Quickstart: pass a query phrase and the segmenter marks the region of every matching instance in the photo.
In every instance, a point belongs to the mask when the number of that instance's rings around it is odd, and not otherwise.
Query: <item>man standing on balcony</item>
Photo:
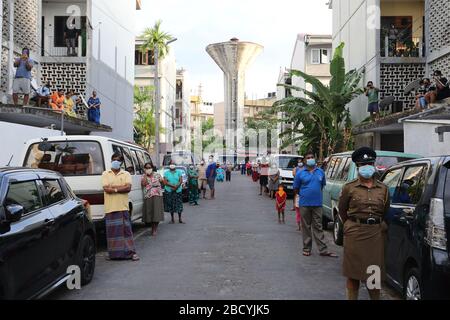
[[[77,28],[76,30],[76,25],[72,23],[70,24],[68,23],[66,29],[64,33],[64,38],[66,43],[67,49],[67,55],[70,56],[77,56],[76,49],[76,41],[79,35]]]
[[[88,101],[88,108],[89,106],[88,115],[88,120],[97,124],[100,124],[100,112],[101,102],[97,95],[96,91],[93,91],[92,95]]]
[[[379,89],[375,87],[372,81],[369,81],[366,88],[365,89],[365,94],[368,98],[368,111],[370,114],[372,122],[378,120],[379,116]]]
[[[33,68],[34,61],[29,58],[30,52],[29,48],[23,48],[21,57],[15,60],[14,65],[17,68],[15,77],[13,83],[13,99],[14,105],[18,106],[18,94],[24,94],[23,104],[24,106],[28,105],[29,101],[29,97],[31,92],[31,79],[32,77],[31,72]]]

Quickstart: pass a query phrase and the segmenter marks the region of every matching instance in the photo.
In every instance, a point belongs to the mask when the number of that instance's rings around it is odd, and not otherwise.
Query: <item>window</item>
[[[135,65],[154,65],[154,58],[153,51],[148,51],[144,53],[139,49],[136,49],[135,52]]]
[[[402,182],[400,185],[399,190],[396,196],[397,203],[401,203],[413,205],[417,205],[422,197],[424,191],[425,183],[425,174],[427,167],[422,165],[407,168],[404,175]]]
[[[152,163],[152,161],[150,155],[148,153],[144,153],[145,163]]]
[[[66,45],[64,37],[64,33],[68,31],[67,22],[70,17],[66,16],[54,16],[54,47],[66,47]],[[78,34],[78,36],[82,35],[85,31],[86,27],[86,17],[82,15],[81,20],[75,21],[76,30]],[[77,40],[76,46],[78,46],[78,38]]]
[[[24,209],[24,214],[31,213],[42,208],[43,207],[40,195],[35,181],[24,182],[14,183],[10,184],[9,188],[8,193],[5,200],[5,207],[11,205],[21,205]]]
[[[349,158],[341,158],[340,164],[339,166],[333,175],[333,179],[336,180],[342,180],[342,177],[343,171],[346,166],[347,160]]]
[[[145,160],[144,153],[141,151],[136,151],[140,166],[141,166],[141,170],[142,174],[143,174],[145,170],[144,167],[146,162]]]
[[[48,202],[47,205],[52,205],[61,201],[65,199],[65,196],[58,181],[56,180],[44,180],[43,183],[45,189],[46,197]]]
[[[24,165],[25,167],[45,169],[55,171],[60,173],[64,176],[83,176],[100,175],[105,171],[103,155],[100,144],[96,142],[80,141],[62,141],[60,142],[49,142],[49,147],[47,151],[40,150],[38,143],[31,145],[28,152]]]
[[[327,178],[331,178],[333,173],[334,168],[338,158],[337,157],[333,157],[329,162],[329,164],[327,170]]]
[[[396,203],[397,200],[395,196],[399,184],[400,178],[401,180],[402,169],[398,169],[391,171],[386,174],[383,179],[383,183],[388,187],[392,203]]]
[[[320,56],[321,54],[320,49],[312,49],[311,54],[312,54],[311,61],[312,64],[320,64]]]
[[[136,174],[135,173],[135,171],[133,163],[130,152],[127,148],[115,145],[113,145],[113,153],[118,153],[122,155],[124,160],[124,161],[122,165],[122,169],[129,172],[132,175]]]
[[[445,211],[447,214],[450,213],[450,162],[449,162],[444,166],[447,168],[446,181],[444,195],[444,203]]]
[[[335,161],[334,169],[331,175],[330,179],[335,180],[339,179],[338,178],[338,176],[342,169],[341,166],[343,159],[344,158],[339,157],[337,158],[336,159],[336,163]]]
[[[344,166],[342,171],[341,180],[346,181],[348,180],[349,173],[351,164],[352,164],[352,160],[351,158],[347,158],[347,159]]]
[[[330,59],[331,51],[328,49],[312,49],[311,52],[311,64],[328,64],[330,63]]]
[[[138,158],[137,154],[135,150],[131,150],[131,154],[133,161],[135,165],[135,173],[138,174],[143,174],[143,164],[141,165],[138,159]]]

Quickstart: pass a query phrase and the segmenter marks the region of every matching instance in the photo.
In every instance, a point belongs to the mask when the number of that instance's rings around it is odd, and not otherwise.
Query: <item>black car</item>
[[[385,219],[389,226],[386,247],[386,265],[388,282],[401,292],[405,298],[410,300],[450,298],[450,244],[448,240],[450,229],[450,156],[412,160],[401,163],[392,167],[383,175],[382,180],[389,188],[391,199],[391,207]]]
[[[95,258],[96,250],[94,225],[90,219],[83,200],[76,197],[61,175],[51,171],[34,169],[14,168],[0,168],[0,299],[34,299],[42,297],[60,285],[64,285],[69,276],[67,272],[68,266],[79,266],[81,273],[81,285],[88,284],[92,279],[95,267]]]

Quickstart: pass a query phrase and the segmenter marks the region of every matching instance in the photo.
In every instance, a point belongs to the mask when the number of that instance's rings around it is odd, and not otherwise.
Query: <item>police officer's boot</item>
[[[347,288],[347,299],[351,301],[352,300],[358,300],[359,290],[360,289],[356,289],[352,288],[353,289]]]
[[[381,296],[381,290],[376,290],[377,289],[373,290],[368,290],[369,294],[371,300],[380,300]]]

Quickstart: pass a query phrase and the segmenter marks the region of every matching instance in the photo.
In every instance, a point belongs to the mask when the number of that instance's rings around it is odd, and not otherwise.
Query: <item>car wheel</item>
[[[419,270],[417,268],[413,267],[414,268],[409,269],[407,273],[406,272],[404,291],[404,296],[405,300],[410,300],[415,301],[422,300],[423,298],[423,290],[422,283],[421,283]]]
[[[333,238],[336,245],[341,246],[343,245],[343,237],[344,239],[343,230],[343,226],[341,221],[338,216],[336,216],[333,223]]]
[[[85,235],[82,240],[80,248],[78,264],[80,268],[81,272],[81,285],[85,285],[91,282],[94,274],[96,258],[96,253],[95,242],[93,238],[89,235]]]

